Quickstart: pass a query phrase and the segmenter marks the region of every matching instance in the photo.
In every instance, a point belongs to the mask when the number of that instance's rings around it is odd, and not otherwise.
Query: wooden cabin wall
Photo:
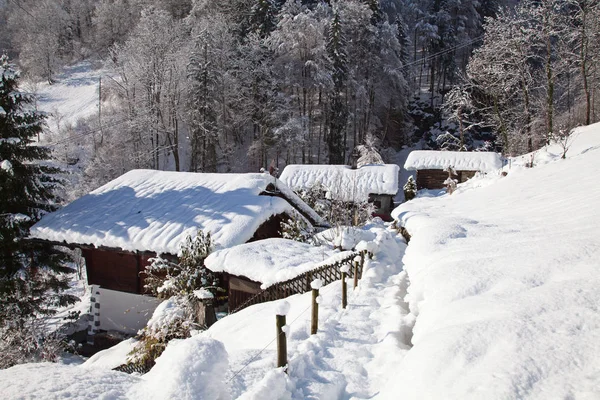
[[[465,182],[469,179],[473,178],[475,175],[477,171],[458,171],[459,177],[459,182],[461,183]]]
[[[258,228],[255,232],[253,236],[248,242],[251,242],[271,238],[278,238],[282,237],[281,232],[281,223],[286,220],[290,218],[287,214],[283,213],[271,217]]]
[[[83,255],[86,261],[86,267],[88,284],[95,284],[107,289],[116,290],[131,293],[141,293],[140,288],[140,280],[138,274],[138,258],[136,254],[130,253],[124,253],[106,250],[94,249],[83,249]]]
[[[417,189],[441,189],[445,188],[444,182],[448,177],[448,172],[441,170],[436,170],[429,169],[425,170],[417,170]],[[477,171],[470,171],[460,170],[452,177],[458,180],[459,184],[465,182],[476,174]]]
[[[261,291],[260,283],[251,280],[244,277],[235,276],[227,274],[228,298],[228,307],[230,311],[235,309],[246,301],[251,297]]]
[[[85,248],[81,250],[86,261],[86,267],[88,284],[95,284],[107,289],[139,294],[148,294],[144,289],[144,274],[141,274],[150,263],[150,259],[156,256],[154,253],[147,252],[143,253],[133,253],[107,249]],[[168,257],[176,259],[176,257],[167,255],[162,257]]]
[[[448,173],[442,170],[437,170],[428,169],[424,170],[417,170],[417,190],[426,189],[441,189],[445,188],[444,182],[448,177]]]

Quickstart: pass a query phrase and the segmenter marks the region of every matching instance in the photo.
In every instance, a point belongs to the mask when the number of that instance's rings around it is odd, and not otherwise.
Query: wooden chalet
[[[181,243],[189,236],[195,236],[198,230],[210,231],[216,250],[262,239],[280,236],[280,223],[293,214],[302,216],[312,225],[326,227],[326,223],[307,205],[279,180],[267,174],[212,174],[142,170],[134,170],[125,174],[51,214],[45,216],[30,229],[30,240],[40,240],[82,250],[85,259],[88,284],[97,285],[104,289],[140,295],[144,294],[143,270],[157,254],[175,259]],[[226,275],[222,283],[226,289],[247,291],[253,284],[250,280]]]
[[[472,152],[438,151],[423,150],[419,151],[412,151],[409,155],[404,165],[405,170],[416,171],[416,182],[418,190],[425,189],[442,189],[446,187],[444,183],[449,176],[448,169],[450,166],[455,172],[452,177],[460,183],[464,182],[471,178],[478,172],[487,173],[502,168],[502,159],[500,154],[492,152]]]
[[[326,195],[332,198],[352,203],[361,202],[371,202],[375,207],[374,216],[378,216],[387,221],[391,221],[391,212],[394,207],[394,200],[399,188],[398,182],[399,170],[398,164],[371,164],[355,168],[344,165],[289,165],[284,168],[280,178],[286,185],[295,191],[309,190],[316,185],[320,185],[327,191]]]

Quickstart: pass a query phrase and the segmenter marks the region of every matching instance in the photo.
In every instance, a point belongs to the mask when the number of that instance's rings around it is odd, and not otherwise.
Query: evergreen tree
[[[250,27],[251,31],[258,33],[260,37],[264,38],[270,34],[275,28],[277,24],[276,19],[280,6],[280,2],[276,0],[257,0],[250,11]]]
[[[342,96],[348,73],[348,62],[345,48],[346,42],[342,30],[339,14],[335,12],[328,34],[327,51],[332,71],[332,78],[334,85],[330,101],[331,107],[330,130],[327,142],[329,153],[329,162],[332,164],[340,164],[344,163],[343,155],[344,153],[344,147],[342,141],[344,131],[346,127],[348,112],[346,104]]]
[[[49,149],[33,144],[33,140],[42,131],[43,115],[26,109],[31,98],[18,90],[17,83],[19,75],[8,61],[8,56],[0,56],[0,351],[3,355],[0,368],[7,367],[22,362],[37,360],[53,360],[58,349],[54,340],[40,341],[45,332],[37,331],[39,324],[30,322],[43,315],[53,314],[56,308],[77,301],[74,296],[62,294],[61,290],[68,288],[69,275],[74,270],[66,265],[68,255],[48,244],[36,243],[25,240],[31,226],[46,212],[55,210],[53,190],[59,183],[53,175],[57,170],[39,163],[49,158]]]
[[[56,198],[52,191],[59,183],[53,175],[58,170],[39,163],[49,158],[49,149],[32,143],[42,130],[44,116],[26,108],[31,98],[18,90],[18,73],[8,61],[8,57],[4,55],[0,57],[0,264],[0,339],[7,340],[7,336],[23,333],[29,319],[53,312],[56,307],[75,302],[76,298],[60,292],[68,287],[69,275],[74,270],[66,265],[67,254],[48,245],[24,240],[32,224],[38,221],[44,213],[55,210]]]

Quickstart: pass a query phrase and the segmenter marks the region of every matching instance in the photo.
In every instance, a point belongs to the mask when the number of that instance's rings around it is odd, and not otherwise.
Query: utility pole
[[[101,137],[100,141],[100,145],[102,145],[103,141],[103,135],[101,119],[102,109],[102,78],[100,75],[99,80],[99,91],[98,106],[98,110],[99,126]]]

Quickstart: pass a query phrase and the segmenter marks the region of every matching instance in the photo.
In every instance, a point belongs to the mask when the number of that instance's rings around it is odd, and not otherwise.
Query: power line
[[[417,65],[435,58],[441,55],[457,50],[461,48],[467,47],[483,39],[484,35],[478,37],[465,42],[461,43],[440,51],[436,53],[431,54],[428,56],[415,61],[404,64],[400,69],[405,69],[412,66]]]

